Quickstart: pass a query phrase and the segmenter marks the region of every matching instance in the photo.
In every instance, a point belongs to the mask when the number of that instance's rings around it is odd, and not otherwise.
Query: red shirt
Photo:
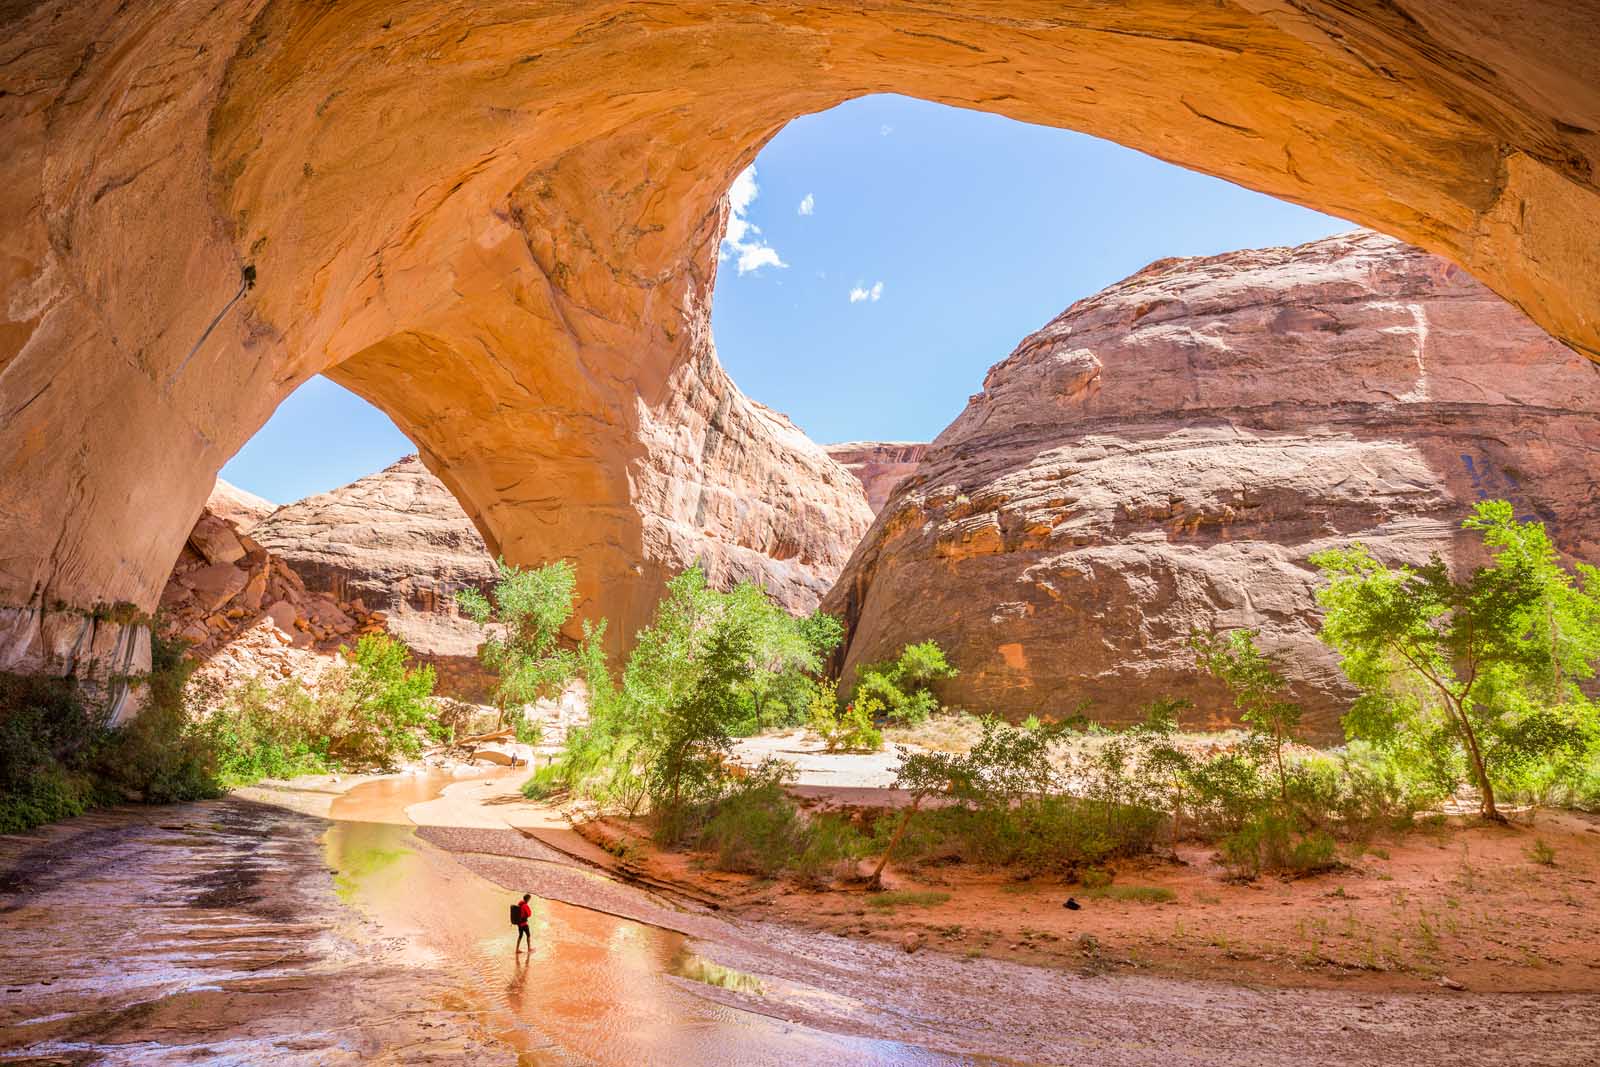
[[[520,922],[525,924],[531,916],[531,907],[527,901],[522,901],[517,906],[520,916]]]

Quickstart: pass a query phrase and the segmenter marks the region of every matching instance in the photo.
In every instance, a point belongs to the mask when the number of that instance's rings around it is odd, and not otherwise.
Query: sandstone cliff
[[[450,493],[413,455],[341,488],[285,505],[256,527],[252,535],[266,549],[291,567],[310,590],[331,593],[336,599],[386,611],[388,629],[418,652],[472,657],[482,637],[477,627],[458,613],[454,594],[465,587],[487,589],[494,579],[494,564],[479,533]]]
[[[1148,700],[1168,692],[1197,699],[1201,719],[1219,714],[1220,693],[1195,679],[1183,639],[1192,626],[1260,627],[1265,648],[1284,655],[1313,733],[1332,736],[1347,699],[1333,657],[1317,642],[1309,554],[1359,537],[1386,559],[1420,561],[1433,551],[1469,563],[1456,525],[1477,498],[1508,497],[1522,516],[1544,519],[1564,552],[1600,560],[1600,499],[1592,489],[1600,445],[1600,369],[1571,353],[1457,267],[1386,237],[1359,231],[1300,246],[1160,262],[1068,309],[989,371],[982,389],[895,492],[824,605],[851,623],[845,673],[914,639],[935,637],[963,670],[944,693],[949,702],[1013,716],[1067,711],[1082,697],[1102,720],[1127,720]]]
[[[1378,226],[1456,259],[1578,349],[1599,357],[1600,85],[1593,0],[1401,0],[1380,5],[1308,0],[951,3],[810,4],[394,0],[386,5],[134,0],[23,0],[0,14],[0,414],[0,667],[60,673],[143,658],[144,635],[104,614],[106,605],[152,609],[217,472],[298,383],[324,372],[371,399],[407,431],[491,544],[516,563],[569,554],[587,564],[585,594],[623,631],[659,593],[659,572],[691,551],[702,495],[669,476],[720,435],[675,436],[681,409],[710,402],[678,391],[709,380],[711,296],[730,183],[786,121],[870,92],[897,92],[1095,134],[1277,196]],[[714,543],[792,541],[759,525],[788,506],[785,483],[732,485],[750,517],[706,507]],[[668,463],[651,456],[667,438],[684,448]],[[672,554],[632,567],[667,540]]]
[[[859,441],[824,445],[827,454],[847,469],[861,481],[874,516],[880,511],[892,492],[905,477],[914,471],[927,451],[927,444],[918,442],[870,442]]]

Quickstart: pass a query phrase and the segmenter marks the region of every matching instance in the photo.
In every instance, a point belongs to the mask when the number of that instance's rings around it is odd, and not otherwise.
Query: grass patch
[[[1174,891],[1163,887],[1147,886],[1117,885],[1113,884],[1084,889],[1081,894],[1087,898],[1112,900],[1148,904],[1162,904],[1177,900]]]
[[[866,899],[869,906],[884,910],[890,910],[899,906],[922,907],[931,907],[945,903],[950,899],[951,893],[939,891],[920,891],[905,890],[881,892],[868,895]]]

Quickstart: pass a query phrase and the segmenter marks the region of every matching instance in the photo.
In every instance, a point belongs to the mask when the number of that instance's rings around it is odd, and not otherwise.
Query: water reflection
[[[690,951],[681,934],[555,901],[534,898],[534,950],[518,955],[506,909],[521,894],[496,886],[419,841],[393,808],[427,800],[451,780],[410,779],[361,785],[333,807],[335,822],[327,837],[328,857],[351,901],[412,941],[411,951],[444,960],[464,972],[463,994],[488,1014],[498,1035],[518,1049],[526,1063],[579,1063],[633,1065],[739,1064],[743,1067],[804,1067],[809,1064],[931,1065],[975,1062],[908,1046],[826,1033],[720,1003],[694,992],[700,983],[747,996],[763,997],[768,989],[760,978],[720,966]]]

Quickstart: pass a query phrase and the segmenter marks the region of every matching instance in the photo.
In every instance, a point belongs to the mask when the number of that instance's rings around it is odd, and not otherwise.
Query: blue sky
[[[720,357],[744,392],[790,415],[814,440],[930,439],[955,417],[990,366],[1065,307],[1159,258],[1301,242],[1352,228],[1351,224],[1181,169],[1096,138],[895,96],[872,96],[790,122],[731,191],[738,213],[723,247],[712,321]],[[226,479],[279,503],[345,484],[414,449],[381,412],[320,377],[299,389],[222,472]]]

